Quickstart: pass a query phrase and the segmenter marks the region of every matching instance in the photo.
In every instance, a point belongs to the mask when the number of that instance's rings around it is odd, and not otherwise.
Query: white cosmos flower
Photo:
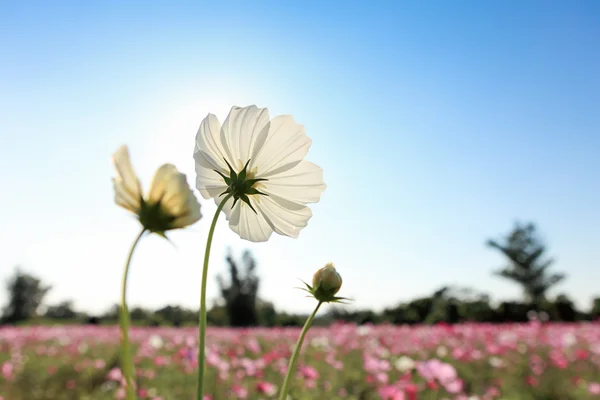
[[[243,239],[255,242],[267,241],[273,232],[296,238],[312,216],[308,203],[318,202],[326,186],[323,180],[323,173],[320,167],[304,159],[311,145],[311,139],[306,136],[304,127],[296,123],[291,115],[277,116],[270,120],[268,110],[254,106],[243,107],[233,106],[222,127],[216,115],[210,114],[202,121],[197,134],[194,155],[197,177],[196,186],[205,199],[213,198],[218,205],[228,193],[232,196],[223,207],[231,229]]]
[[[187,183],[185,175],[179,172],[173,164],[164,164],[155,172],[147,198],[143,197],[141,185],[132,167],[127,146],[122,145],[114,154],[112,158],[118,176],[112,180],[115,193],[115,203],[137,215],[141,223],[147,230],[161,234],[168,230],[180,228],[193,224],[201,218],[200,206],[195,196]]]

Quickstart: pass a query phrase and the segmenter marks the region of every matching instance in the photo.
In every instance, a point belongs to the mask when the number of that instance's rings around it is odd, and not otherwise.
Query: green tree
[[[592,308],[591,313],[593,318],[600,318],[600,297],[597,297],[592,300]]]
[[[242,273],[237,263],[230,253],[226,258],[229,268],[230,277],[228,285],[220,275],[217,277],[221,292],[227,312],[230,325],[236,327],[256,326],[258,322],[257,309],[257,296],[259,285],[259,279],[256,273],[256,262],[249,251],[245,251],[242,257],[242,262],[245,267]]]
[[[14,274],[7,282],[7,289],[9,300],[7,306],[3,309],[2,321],[8,323],[14,323],[33,318],[37,315],[37,311],[47,293],[52,288],[42,284],[41,280],[31,275],[22,272],[17,268]]]
[[[47,308],[44,316],[47,318],[61,320],[70,320],[75,319],[78,315],[74,308],[72,300],[65,300],[58,304],[52,305]]]
[[[573,302],[566,294],[561,294],[557,296],[554,304],[558,317],[561,321],[574,322],[577,318],[577,312]]]
[[[509,259],[509,265],[494,273],[519,284],[523,287],[526,301],[531,305],[537,306],[545,299],[547,291],[552,287],[565,279],[565,275],[560,273],[549,273],[548,269],[553,263],[554,259],[543,259],[546,248],[537,234],[534,224],[521,225],[518,222],[512,232],[501,241],[488,240],[487,245],[500,251]]]

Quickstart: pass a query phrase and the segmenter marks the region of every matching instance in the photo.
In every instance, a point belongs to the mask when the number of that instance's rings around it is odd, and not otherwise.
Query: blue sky
[[[16,264],[53,285],[48,302],[71,298],[85,310],[101,311],[117,301],[124,257],[139,228],[135,220],[113,204],[111,154],[122,144],[128,144],[137,173],[146,187],[155,169],[164,162],[174,162],[194,182],[193,144],[200,121],[211,111],[223,120],[232,105],[268,107],[271,115],[292,114],[314,141],[307,158],[323,167],[328,188],[319,203],[312,206],[314,216],[297,240],[274,235],[269,242],[255,245],[241,240],[220,219],[213,248],[208,297],[217,296],[216,273],[225,271],[224,256],[229,246],[239,255],[245,249],[253,250],[263,277],[261,295],[283,309],[306,312],[314,305],[293,287],[331,260],[345,278],[341,294],[355,299],[355,308],[379,308],[430,293],[446,283],[467,286],[490,293],[495,300],[518,298],[520,287],[490,274],[505,263],[501,255],[485,246],[486,239],[507,233],[516,220],[535,221],[557,260],[555,268],[570,276],[554,293],[567,292],[584,308],[598,295],[600,224],[600,52],[600,4],[592,1],[492,1],[356,3],[348,2],[204,2],[0,2],[0,158],[4,190],[0,200],[0,278],[8,277]],[[204,219],[188,230],[171,233],[177,249],[155,236],[144,239],[133,258],[129,302],[156,308],[167,303],[197,307],[204,244],[215,205],[202,200]]]

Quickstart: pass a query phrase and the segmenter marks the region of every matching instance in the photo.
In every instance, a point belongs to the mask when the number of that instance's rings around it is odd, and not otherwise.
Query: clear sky
[[[306,2],[212,2],[112,1],[92,2],[0,1],[0,160],[3,188],[0,198],[0,279],[6,279],[17,264],[54,286],[48,302],[73,299],[82,310],[101,311],[117,302],[124,258],[139,228],[133,217],[113,204],[111,154],[122,144],[129,145],[134,166],[146,189],[156,167],[168,161],[177,165],[194,184],[193,140],[201,120],[211,111],[223,120],[232,105],[268,107],[271,115],[292,114],[314,141],[307,158],[323,167],[328,188],[313,209],[313,217],[297,240],[274,234],[269,242],[257,245],[240,240],[220,218],[213,248],[208,297],[217,296],[216,273],[225,271],[224,257],[228,246],[238,255],[246,248],[254,251],[263,280],[260,295],[281,309],[308,312],[314,304],[293,287],[331,260],[345,278],[341,295],[355,298],[355,307],[378,309],[431,292],[445,284],[468,286],[490,293],[495,300],[518,298],[520,287],[491,275],[506,260],[484,242],[508,232],[516,220],[536,222],[559,269],[570,277],[552,293],[566,292],[587,309],[594,294],[600,295],[600,2],[556,1]],[[202,260],[209,223],[216,208],[212,202],[201,201],[204,218],[190,229],[170,234],[177,249],[157,236],[144,239],[133,258],[129,304],[157,307],[170,303],[197,308]]]

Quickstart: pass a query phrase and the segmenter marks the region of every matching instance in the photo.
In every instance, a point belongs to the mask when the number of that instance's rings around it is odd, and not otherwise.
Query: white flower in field
[[[563,335],[562,339],[564,347],[570,347],[574,346],[577,342],[577,338],[573,333],[569,332],[568,332]]]
[[[502,359],[498,357],[492,356],[489,360],[489,365],[495,368],[499,368],[505,365]]]
[[[201,218],[200,205],[187,183],[185,175],[179,172],[173,164],[164,164],[155,172],[147,197],[143,196],[140,183],[132,167],[127,146],[121,146],[114,154],[112,158],[118,176],[112,180],[115,193],[115,203],[137,215],[141,223],[146,230],[164,235],[167,230],[182,228],[197,222]]]
[[[197,177],[196,186],[205,199],[213,198],[217,204],[229,196],[223,208],[231,229],[244,239],[254,242],[263,242],[268,240],[273,232],[296,238],[312,216],[308,203],[318,202],[326,186],[323,180],[323,173],[320,167],[304,159],[311,145],[311,139],[306,136],[304,127],[296,123],[292,116],[277,116],[270,120],[268,110],[254,106],[241,107],[233,106],[222,126],[215,115],[210,114],[202,121],[197,133],[194,155]]]
[[[325,336],[320,336],[312,339],[311,342],[310,342],[313,347],[319,348],[325,348],[329,347],[329,339]]]
[[[441,345],[443,346],[439,346],[436,351],[436,355],[440,358],[443,358],[447,356],[448,354],[448,350],[445,346]]]
[[[162,338],[160,336],[156,335],[151,335],[148,340],[148,344],[152,347],[156,349],[159,349],[163,347],[164,342]]]
[[[407,356],[402,356],[396,360],[394,364],[395,368],[399,371],[401,372],[405,372],[413,369],[417,366],[414,360]]]
[[[359,336],[364,336],[368,335],[371,331],[371,329],[370,327],[365,325],[362,325],[358,327],[357,326],[356,331]]]

